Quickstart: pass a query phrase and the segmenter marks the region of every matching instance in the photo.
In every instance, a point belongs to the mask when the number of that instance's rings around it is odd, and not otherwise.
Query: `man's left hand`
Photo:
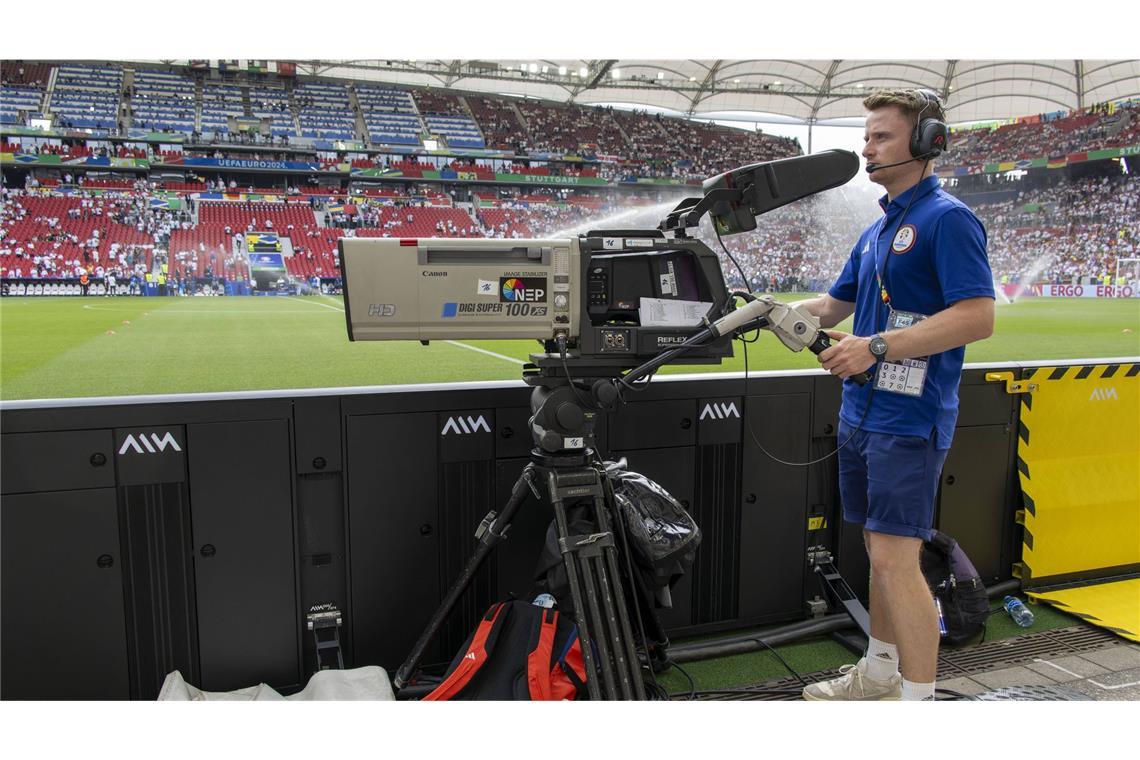
[[[870,338],[860,337],[833,330],[825,330],[833,344],[818,355],[821,365],[832,374],[844,379],[867,370],[874,366],[875,360],[869,348]]]

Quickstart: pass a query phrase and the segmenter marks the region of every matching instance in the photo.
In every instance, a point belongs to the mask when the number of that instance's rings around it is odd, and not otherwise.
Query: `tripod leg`
[[[618,697],[614,682],[619,676],[614,670],[611,648],[613,630],[607,631],[603,615],[599,606],[599,595],[607,596],[604,585],[599,592],[593,566],[593,558],[586,556],[580,558],[579,567],[582,575],[588,614],[596,643],[598,648],[603,685],[608,699],[617,701]],[[581,618],[587,617],[587,610],[582,610]]]
[[[397,689],[403,688],[409,682],[416,671],[427,647],[438,632],[463,593],[467,589],[485,558],[498,543],[503,540],[516,512],[533,487],[535,465],[529,462],[512,488],[511,494],[498,517],[492,511],[484,519],[476,533],[479,542],[474,553],[453,585],[416,643],[410,655],[397,671],[394,682]]]
[[[598,684],[598,665],[595,660],[592,639],[585,609],[582,604],[583,596],[574,555],[563,546],[563,557],[571,592],[578,618],[577,623],[582,652],[587,673],[587,688],[591,700],[601,700],[601,691]],[[548,489],[561,542],[564,542],[569,531],[563,502],[558,490],[555,473],[550,472],[548,483]]]
[[[606,630],[606,640],[613,659],[614,671],[614,679],[621,690],[621,699],[633,699],[628,654],[622,640],[618,613],[615,608],[615,601],[610,584],[610,576],[607,572],[604,556],[600,554],[590,559],[591,570],[597,577],[603,618]]]
[[[611,626],[617,636],[619,652],[619,667],[623,675],[623,689],[632,683],[632,692],[627,698],[645,699],[644,687],[639,671],[639,664],[620,572],[617,560],[617,550],[614,544],[603,549],[599,568],[604,589],[608,592],[612,589],[613,598],[607,601],[610,611],[616,613],[616,621],[611,616]],[[610,518],[611,510],[615,505],[610,498],[610,490],[604,487],[602,496],[595,500],[595,507],[599,529],[613,534]],[[606,477],[600,473],[600,477]]]
[[[606,528],[614,533],[616,548],[609,555],[611,571],[619,578],[623,577],[628,580],[637,630],[645,649],[648,671],[652,680],[654,671],[653,661],[656,656],[662,656],[668,640],[653,606],[652,595],[645,586],[644,579],[634,571],[630,556],[630,548],[625,524],[621,516],[609,472],[599,460],[597,468],[600,474],[608,512],[601,518]],[[624,634],[634,662],[639,663],[630,629],[633,623],[630,618],[622,583],[616,583],[615,589],[619,599]],[[646,699],[644,680],[638,670],[634,675],[634,684],[638,699]],[[646,630],[646,619],[651,624],[652,630]]]

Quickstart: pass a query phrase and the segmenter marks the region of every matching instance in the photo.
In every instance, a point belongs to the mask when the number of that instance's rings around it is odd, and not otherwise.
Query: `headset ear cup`
[[[916,158],[921,157],[936,157],[945,151],[948,146],[948,129],[945,123],[933,118],[921,120],[913,132],[910,147],[911,155]]]

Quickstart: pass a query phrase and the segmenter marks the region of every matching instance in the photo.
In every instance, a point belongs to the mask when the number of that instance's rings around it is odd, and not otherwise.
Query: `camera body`
[[[657,230],[604,230],[573,238],[500,240],[489,239],[341,238],[339,251],[350,340],[496,340],[533,338],[554,353],[562,340],[573,357],[607,365],[631,367],[683,342],[706,320],[715,320],[732,308],[717,256],[699,239],[668,239]],[[694,350],[686,362],[716,362],[732,353],[728,339]]]

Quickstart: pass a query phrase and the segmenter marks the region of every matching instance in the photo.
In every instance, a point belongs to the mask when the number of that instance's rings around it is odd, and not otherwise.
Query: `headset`
[[[926,89],[915,89],[910,92],[923,103],[911,137],[909,148],[913,158],[935,158],[948,148],[949,132],[947,125],[941,120],[934,118],[922,118],[922,114],[931,107],[941,108],[941,100],[933,91]]]

